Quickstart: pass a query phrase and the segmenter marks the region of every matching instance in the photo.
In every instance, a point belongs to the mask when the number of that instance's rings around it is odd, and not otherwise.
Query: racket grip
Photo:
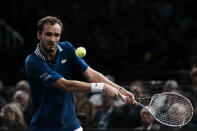
[[[135,100],[140,100],[151,99],[153,97],[138,97],[140,98],[135,98]]]

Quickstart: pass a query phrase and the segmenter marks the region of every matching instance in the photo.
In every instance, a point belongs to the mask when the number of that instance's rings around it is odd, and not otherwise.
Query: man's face
[[[42,50],[44,50],[49,53],[54,52],[56,49],[56,47],[60,39],[61,31],[61,26],[58,24],[51,25],[49,24],[45,24],[42,32],[41,33],[39,32],[37,33],[37,37],[39,41],[40,39],[40,45]]]

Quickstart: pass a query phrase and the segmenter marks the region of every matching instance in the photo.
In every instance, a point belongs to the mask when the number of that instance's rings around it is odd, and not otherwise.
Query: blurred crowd
[[[28,129],[30,124],[32,111],[30,95],[30,88],[29,83],[25,80],[21,80],[17,82],[16,85],[10,86],[4,86],[3,81],[0,81],[0,110],[1,108],[0,117],[0,130],[17,129]]]
[[[125,103],[121,100],[116,100],[104,94],[75,93],[74,97],[74,101],[76,109],[76,114],[79,121],[81,125],[84,129],[122,129],[145,130],[151,130],[168,129],[175,130],[178,128],[168,127],[158,123],[145,109],[139,106]],[[30,125],[31,118],[32,112],[32,106],[31,102],[30,87],[28,81],[24,80],[20,80],[15,85],[10,87],[4,86],[3,81],[0,82],[0,129],[28,129]],[[186,125],[181,128],[184,129],[197,129],[197,63],[193,63],[191,67],[190,74],[190,78],[191,82],[190,85],[179,85],[178,81],[170,79],[164,82],[154,81],[144,82],[139,80],[137,81],[133,81],[128,85],[123,85],[124,88],[128,90],[134,94],[136,98],[143,97],[150,97],[156,93],[169,92],[173,92],[181,94],[188,98],[191,102],[194,108],[194,114],[192,120]],[[140,102],[143,104],[149,109],[148,103],[149,105],[150,100],[148,99]],[[116,79],[111,75],[106,75],[107,78],[116,83]]]
[[[193,106],[194,110],[194,115],[189,123],[181,127],[171,127],[163,125],[156,121],[148,111],[140,106],[138,106],[122,102],[121,100],[115,100],[109,97],[104,94],[95,94],[75,93],[75,102],[77,114],[79,120],[83,128],[88,129],[122,129],[145,130],[153,130],[168,129],[172,130],[183,129],[197,129],[197,96],[196,92],[197,88],[197,65],[193,64],[190,71],[190,78],[191,82],[190,85],[179,85],[178,81],[171,79],[163,82],[159,81],[145,81],[147,82],[139,81],[133,81],[128,85],[122,86],[134,94],[136,98],[145,97],[149,97],[157,93],[168,92],[172,92],[181,94],[186,97],[190,100]],[[149,109],[153,110],[149,105],[150,99],[139,101],[144,105]],[[110,75],[106,75],[109,79],[115,82],[115,78]]]

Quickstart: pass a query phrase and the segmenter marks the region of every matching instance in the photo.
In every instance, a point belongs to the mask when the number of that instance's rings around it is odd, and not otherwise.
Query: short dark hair
[[[37,26],[37,31],[40,33],[42,33],[43,29],[45,24],[49,24],[53,25],[57,23],[61,26],[61,33],[63,30],[63,25],[60,19],[56,17],[52,16],[47,16],[43,18],[38,21]]]

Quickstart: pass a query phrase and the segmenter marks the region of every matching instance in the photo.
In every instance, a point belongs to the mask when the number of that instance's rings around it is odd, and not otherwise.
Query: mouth
[[[48,42],[48,45],[51,46],[55,46],[55,43],[51,42]]]
[[[53,52],[55,50],[56,46],[56,44],[52,42],[48,42],[47,45],[47,47],[46,47],[49,52]]]
[[[56,47],[56,44],[51,42],[48,43],[49,48],[53,49],[54,48]]]

